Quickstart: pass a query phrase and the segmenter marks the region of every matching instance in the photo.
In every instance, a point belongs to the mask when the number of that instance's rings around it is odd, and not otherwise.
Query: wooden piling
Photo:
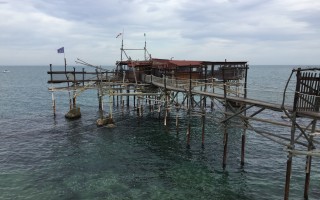
[[[177,108],[176,115],[176,124],[175,122],[176,126],[177,134],[179,131],[178,132],[179,128],[179,119],[178,114],[178,110]]]
[[[305,170],[306,175],[305,179],[304,192],[304,199],[307,200],[308,200],[309,196],[308,193],[309,189],[310,181],[311,168],[312,156],[308,155],[307,157],[306,155],[306,163]],[[309,147],[308,150],[311,150]]]
[[[310,181],[311,169],[312,157],[311,155],[307,155],[306,158],[305,172],[306,172],[305,178],[304,195],[304,199],[307,200],[309,197],[308,193],[309,189]],[[312,124],[312,128],[311,133],[315,133],[316,126],[317,124],[317,120],[313,120]],[[314,150],[313,149],[313,145],[312,143],[308,143],[308,151]],[[313,141],[313,137],[311,134],[310,139],[312,141]],[[317,111],[319,111],[319,108],[316,108]],[[320,81],[319,84],[320,86]]]
[[[214,80],[214,66],[212,63],[211,68],[211,72],[212,82],[213,84]],[[213,109],[214,105],[214,99],[212,99],[211,102],[211,111]],[[212,84],[212,93],[214,93],[214,85]]]
[[[248,123],[246,119],[245,122],[245,126],[246,126],[244,130],[243,131],[241,139],[241,163],[240,163],[243,168],[245,161],[245,152],[246,136],[246,131],[247,125]],[[247,78],[248,72],[248,65],[245,65],[245,74],[244,91],[244,97],[246,100],[247,96],[247,80],[248,76]],[[244,116],[248,115],[247,114],[246,109],[244,112]],[[246,108],[246,104],[242,105]]]
[[[127,95],[128,93],[127,100],[127,107],[129,107],[130,98],[129,94],[130,96],[130,91],[128,87],[127,90]]]
[[[189,150],[190,148],[190,142],[191,128],[190,120],[188,120],[187,136],[187,144],[186,146]]]
[[[52,100],[53,112],[54,118],[56,115],[56,104],[54,96],[54,92],[52,92]]]
[[[168,113],[168,109],[166,107],[165,111],[164,124],[164,126],[167,126],[167,119]]]
[[[296,75],[297,76],[297,80],[293,105],[293,109],[291,119],[292,123],[291,128],[291,132],[290,145],[288,149],[289,150],[287,162],[286,177],[285,185],[284,200],[288,200],[289,198],[290,183],[292,170],[292,157],[293,155],[291,151],[294,150],[295,137],[296,125],[296,114],[299,97],[300,88],[301,78],[301,74],[300,70],[302,70],[299,68]]]
[[[223,143],[224,147],[223,156],[223,163],[222,165],[224,170],[226,167],[227,154],[228,140],[228,136],[227,125],[225,121],[224,124],[224,138]],[[226,113],[228,109],[227,100],[227,90],[225,76],[225,69],[223,66],[222,71],[223,84],[224,96],[225,111]],[[225,118],[226,120],[227,116],[225,113]]]
[[[202,148],[204,148],[205,133],[205,111],[203,110],[201,118],[202,118]]]
[[[133,98],[134,102],[133,103],[134,108],[136,108],[136,95],[134,95]],[[137,90],[134,90],[134,94],[136,91]]]
[[[224,170],[226,167],[227,156],[228,140],[228,135],[227,126],[228,125],[224,124],[224,138],[223,143],[224,147],[223,156],[223,162],[222,166]]]
[[[188,117],[188,121],[187,136],[187,146],[188,150],[190,147],[190,143],[191,127],[191,123],[190,125],[191,121],[191,92],[192,88],[191,75],[192,68],[190,65],[189,76],[189,89],[187,102],[188,104],[186,105],[188,105],[187,109],[188,109],[187,113]]]
[[[240,163],[243,168],[245,162],[245,160],[244,162],[245,158],[245,149],[246,133],[246,127],[243,131],[243,133],[241,139],[241,163]]]

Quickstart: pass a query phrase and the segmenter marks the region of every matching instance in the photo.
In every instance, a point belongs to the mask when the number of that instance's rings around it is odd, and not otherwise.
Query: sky
[[[63,65],[65,55],[68,65],[74,65],[78,58],[94,65],[108,66],[113,65],[120,59],[120,51],[122,36],[124,41],[124,48],[143,48],[146,39],[148,52],[155,58],[186,60],[225,61],[248,61],[249,65],[265,64],[270,65],[276,64],[285,65],[320,65],[320,0],[170,0],[27,0],[0,0],[0,65]],[[128,56],[134,59],[144,60],[144,51],[127,51]],[[66,54],[58,54],[56,50],[63,46]],[[119,33],[123,33],[121,37],[115,38]]]

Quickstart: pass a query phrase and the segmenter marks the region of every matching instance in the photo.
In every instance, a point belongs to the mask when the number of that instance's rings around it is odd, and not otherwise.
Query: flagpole
[[[65,73],[66,71],[66,66],[67,66],[66,62],[65,51],[64,54],[64,59],[65,69]]]
[[[69,78],[67,74],[67,65],[65,53],[64,47],[63,46],[64,61],[65,69],[65,73],[67,81],[68,90],[69,102],[69,107],[71,111],[72,107],[73,109],[72,102],[70,91],[69,89],[70,85],[68,79],[69,81]]]

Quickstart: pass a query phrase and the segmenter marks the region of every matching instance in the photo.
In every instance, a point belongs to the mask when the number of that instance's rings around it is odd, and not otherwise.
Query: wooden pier
[[[212,120],[217,121],[224,127],[224,146],[222,167],[225,168],[227,164],[228,144],[228,126],[237,126],[243,131],[241,145],[241,166],[245,165],[246,130],[251,130],[264,137],[283,146],[288,153],[286,173],[286,180],[284,184],[284,200],[289,199],[290,183],[294,156],[306,156],[304,195],[304,199],[308,199],[309,184],[311,177],[311,162],[313,156],[319,156],[320,134],[317,123],[320,118],[320,68],[293,69],[288,82],[294,78],[296,82],[294,98],[289,101],[286,96],[288,84],[283,92],[283,102],[278,104],[247,98],[247,72],[249,68],[246,62],[211,62],[205,61],[197,63],[172,61],[165,61],[157,59],[157,67],[146,70],[146,66],[151,66],[150,63],[126,62],[119,62],[116,70],[112,72],[100,70],[94,72],[78,71],[53,71],[50,64],[49,78],[48,83],[53,84],[59,84],[59,87],[48,88],[52,93],[54,116],[56,108],[54,93],[64,89],[69,92],[70,112],[77,111],[75,119],[81,116],[80,109],[76,103],[76,99],[83,91],[91,89],[97,90],[98,96],[98,108],[101,116],[97,120],[97,125],[101,126],[105,125],[109,126],[115,124],[112,113],[112,104],[108,105],[110,110],[108,116],[103,116],[103,97],[107,96],[118,104],[129,106],[130,102],[129,96],[134,96],[133,104],[140,116],[143,109],[142,100],[149,101],[150,112],[163,113],[164,126],[167,126],[167,120],[170,110],[175,109],[178,113],[181,109],[186,111],[188,124],[187,128],[186,145],[190,149],[191,132],[190,122],[192,113],[198,113],[202,123],[202,146],[205,147],[205,132],[204,125]],[[259,122],[278,127],[287,127],[290,131],[286,133],[277,133],[256,128],[254,122]],[[274,112],[282,115],[275,115],[285,117],[290,121],[286,123],[279,118],[264,118],[260,116],[265,112]],[[216,119],[207,118],[208,112],[215,112],[220,113]],[[178,65],[183,67],[184,71],[179,75]],[[159,68],[160,65],[172,68]],[[179,126],[178,117],[175,126]]]

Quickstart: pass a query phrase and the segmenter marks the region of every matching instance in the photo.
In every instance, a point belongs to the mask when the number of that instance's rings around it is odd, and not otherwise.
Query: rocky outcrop
[[[78,107],[70,109],[68,113],[65,114],[65,117],[68,119],[77,119],[81,117],[80,107]]]

